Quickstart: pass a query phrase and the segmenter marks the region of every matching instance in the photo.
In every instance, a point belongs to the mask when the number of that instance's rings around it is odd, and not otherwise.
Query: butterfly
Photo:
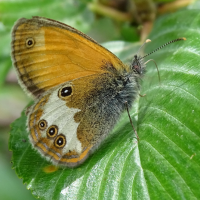
[[[64,165],[70,167],[74,167],[78,166],[86,160],[90,154],[94,151],[113,128],[120,116],[126,109],[130,108],[137,97],[140,89],[140,80],[144,74],[145,70],[145,64],[142,58],[136,55],[130,65],[126,65],[117,57],[112,53],[100,45],[93,39],[72,27],[54,20],[41,17],[34,17],[30,19],[21,18],[15,24],[12,31],[12,60],[17,72],[19,82],[22,87],[28,94],[34,98],[35,102],[28,110],[27,121],[30,142],[35,149],[43,156],[51,161],[55,165]]]

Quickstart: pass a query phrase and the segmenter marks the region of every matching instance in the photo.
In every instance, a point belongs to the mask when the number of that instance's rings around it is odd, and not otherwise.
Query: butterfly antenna
[[[184,40],[186,40],[186,38],[182,37],[183,38],[178,38],[174,40],[168,42],[160,47],[149,53],[143,57],[140,59],[142,59],[150,55],[155,52],[168,45],[169,44],[179,41]]]

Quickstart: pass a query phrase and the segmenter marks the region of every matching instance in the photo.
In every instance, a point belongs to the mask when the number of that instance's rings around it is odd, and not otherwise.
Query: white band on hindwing
[[[75,108],[68,108],[66,105],[66,101],[61,100],[58,96],[58,91],[54,90],[50,95],[48,100],[46,104],[42,107],[43,113],[39,120],[46,120],[48,126],[45,130],[41,130],[41,137],[47,137],[46,131],[50,126],[55,125],[58,127],[58,133],[57,135],[61,134],[65,135],[66,139],[66,144],[63,148],[63,154],[67,153],[70,151],[68,150],[77,152],[77,154],[81,154],[82,150],[82,146],[80,141],[78,140],[77,135],[77,129],[79,125],[79,123],[75,122],[74,117],[75,114],[80,111],[79,109]],[[53,141],[50,143],[53,144]]]

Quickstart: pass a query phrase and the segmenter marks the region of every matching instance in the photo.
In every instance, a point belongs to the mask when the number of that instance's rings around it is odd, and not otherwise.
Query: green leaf
[[[199,102],[200,104],[199,77],[200,72],[199,61],[199,47],[198,43],[200,18],[199,10],[185,10],[166,17],[160,18],[155,25],[154,30],[149,37],[152,39],[153,46],[149,45],[148,52],[159,46],[158,44],[180,37],[186,37],[187,41],[172,44],[156,53],[152,56],[158,65],[161,78],[161,85],[153,77],[157,76],[155,65],[151,67],[147,67],[148,71],[148,75],[143,82],[142,93],[146,93],[146,98],[141,98],[140,103],[138,127],[140,135],[139,149],[141,162],[149,194],[152,199],[164,199],[168,198],[177,199],[200,199],[200,190],[197,188],[200,183],[200,158],[199,154],[200,146],[200,122],[198,116],[200,112]]]
[[[89,22],[91,23],[93,20],[93,16],[91,12],[88,12],[88,10],[85,4],[80,1],[76,0],[63,1],[45,0],[36,0],[32,1],[22,0],[16,0],[12,1],[0,2],[0,8],[1,18],[0,18],[3,23],[8,28],[12,27],[14,22],[18,19],[23,17],[27,18],[31,18],[33,16],[39,16],[56,19],[73,26],[83,31],[87,30],[89,26]]]
[[[200,110],[199,102],[200,98],[200,92],[199,88],[200,78],[199,55],[200,49],[199,40],[200,18],[199,10],[183,10],[183,11],[165,16],[157,20],[153,31],[149,37],[153,41],[147,44],[146,52],[150,52],[161,45],[169,41],[178,37],[186,37],[187,41],[181,41],[168,46],[150,56],[149,59],[153,58],[156,62],[158,66],[162,83],[159,83],[158,78],[157,71],[154,63],[147,63],[147,72],[142,82],[141,93],[147,95],[138,99],[133,110],[131,110],[131,115],[135,122],[140,139],[136,144],[135,136],[126,113],[125,112],[113,131],[94,154],[79,167],[74,169],[64,168],[59,168],[51,173],[47,173],[47,167],[51,164],[38,154],[31,146],[28,140],[28,134],[26,130],[26,118],[24,114],[12,124],[9,146],[13,153],[13,167],[18,175],[32,192],[34,196],[43,199],[138,199],[146,200],[147,199],[200,199],[200,192],[199,188],[200,182],[200,120],[199,116]],[[138,50],[138,44],[133,45],[125,43],[116,43],[114,50],[118,54],[121,59],[126,60]]]

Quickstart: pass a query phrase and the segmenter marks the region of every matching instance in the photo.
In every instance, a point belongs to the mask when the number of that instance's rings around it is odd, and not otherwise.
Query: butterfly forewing
[[[31,19],[23,19],[18,20],[13,29],[12,34],[12,54],[13,62],[18,72],[21,84],[34,96],[38,96],[44,92],[62,83],[78,78],[98,73],[104,70],[103,66],[105,62],[108,62],[117,68],[123,68],[122,62],[113,54],[99,45],[92,39],[84,34],[71,27],[56,21],[43,18],[35,17]]]

